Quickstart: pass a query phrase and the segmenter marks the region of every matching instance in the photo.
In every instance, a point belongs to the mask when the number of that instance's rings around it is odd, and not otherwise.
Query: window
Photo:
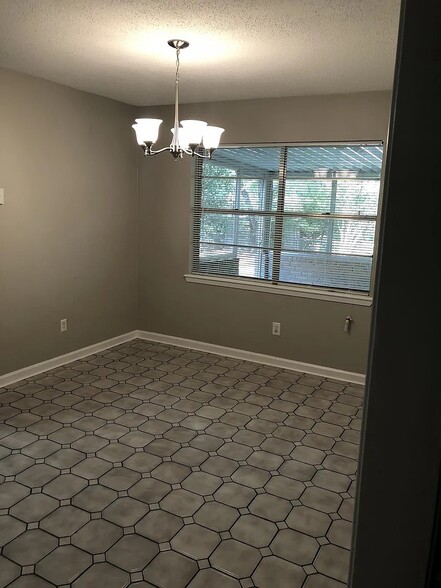
[[[327,145],[315,146],[228,147],[216,149],[212,160],[196,158],[194,167],[192,245],[191,274],[229,277],[233,280],[322,289],[368,295],[370,291],[377,217],[383,147],[381,143],[371,144]]]

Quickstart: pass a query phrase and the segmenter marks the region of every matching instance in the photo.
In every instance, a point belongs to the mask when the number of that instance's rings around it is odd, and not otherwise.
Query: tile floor
[[[362,387],[204,353],[135,340],[0,390],[0,587],[37,588],[56,586],[121,588],[129,586],[140,588],[344,588],[347,578],[362,399]]]

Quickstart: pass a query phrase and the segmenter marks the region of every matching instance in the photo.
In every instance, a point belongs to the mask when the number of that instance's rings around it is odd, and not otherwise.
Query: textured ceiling
[[[181,102],[191,102],[367,91],[391,88],[399,13],[399,0],[178,0],[35,0],[0,0],[0,66],[26,73],[136,105],[168,104],[173,102],[175,55],[165,42],[171,38],[183,38],[192,44],[181,54]]]

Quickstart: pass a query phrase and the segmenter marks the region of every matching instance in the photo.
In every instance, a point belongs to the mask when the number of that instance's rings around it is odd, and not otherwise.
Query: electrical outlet
[[[66,332],[68,329],[67,319],[65,318],[60,320],[60,332]]]
[[[281,326],[280,322],[273,322],[272,325],[272,335],[280,336]]]

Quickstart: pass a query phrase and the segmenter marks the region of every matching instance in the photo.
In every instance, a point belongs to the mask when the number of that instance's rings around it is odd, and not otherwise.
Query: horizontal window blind
[[[216,149],[211,160],[196,158],[193,175],[193,207],[191,272],[199,274],[211,274],[268,281],[275,283],[305,285],[359,292],[369,292],[370,288],[377,218],[383,148],[380,143],[320,146],[234,147]]]

